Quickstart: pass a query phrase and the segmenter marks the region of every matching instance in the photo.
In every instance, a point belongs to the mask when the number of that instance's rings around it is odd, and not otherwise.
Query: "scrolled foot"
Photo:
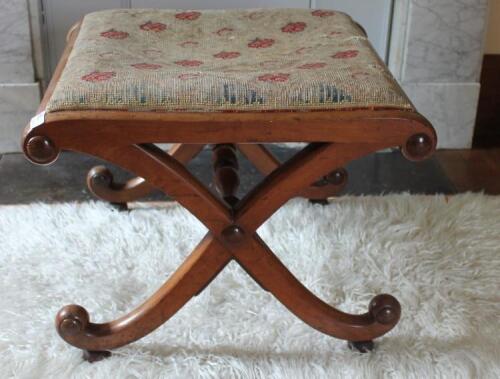
[[[100,361],[111,356],[111,352],[107,351],[94,351],[84,350],[83,353],[83,359],[88,362],[90,363],[94,363],[95,362]]]
[[[397,299],[390,295],[386,294],[381,294],[374,297],[371,301],[369,305],[369,312],[372,316],[378,323],[386,325],[389,324],[395,325],[399,321],[401,314],[401,308],[400,304]]]
[[[101,199],[108,201],[120,211],[128,210],[126,201],[121,202],[120,193],[124,187],[124,185],[114,183],[113,175],[109,169],[104,166],[95,166],[87,173],[87,185],[92,194]]]
[[[91,193],[100,199],[111,203],[116,206],[120,210],[128,210],[126,203],[134,201],[151,193],[155,189],[141,177],[136,177],[121,183],[115,182],[113,175],[110,170],[103,166],[97,166],[92,168],[87,175],[87,185]]]
[[[89,171],[87,175],[87,181],[95,185],[102,186],[110,187],[113,182],[113,175],[107,167],[103,166],[96,166]]]
[[[361,353],[367,353],[373,350],[375,346],[373,341],[371,340],[367,340],[369,341],[348,341],[348,346],[351,350],[360,352]]]
[[[82,306],[72,304],[64,307],[57,313],[56,318],[56,329],[60,336],[64,339],[80,334],[84,333],[87,328],[89,324],[89,314]]]
[[[102,194],[106,194],[107,192],[112,191],[114,186],[113,175],[109,169],[104,166],[95,166],[88,172],[86,181],[89,189],[92,193],[98,197]]]
[[[91,328],[88,312],[82,307],[78,305],[73,304],[63,307],[56,316],[56,329],[58,333],[65,341],[70,343],[74,340],[77,340],[86,334]],[[111,352],[103,350],[91,350],[83,349],[83,359],[91,363],[99,361],[112,355]]]

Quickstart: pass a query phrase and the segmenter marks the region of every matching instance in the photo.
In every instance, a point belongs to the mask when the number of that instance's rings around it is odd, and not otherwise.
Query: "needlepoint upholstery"
[[[348,15],[337,11],[296,9],[207,10],[200,11],[120,9],[96,12],[85,16],[71,54],[47,106],[47,112],[67,110],[122,110],[209,112],[229,111],[332,110],[369,108],[414,109],[411,104],[359,28]]]

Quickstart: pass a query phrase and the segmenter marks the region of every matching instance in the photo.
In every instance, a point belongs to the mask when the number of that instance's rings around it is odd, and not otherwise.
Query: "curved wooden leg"
[[[139,307],[126,315],[114,321],[101,324],[91,323],[88,312],[82,307],[77,305],[69,305],[62,308],[58,313],[56,319],[56,327],[59,334],[65,341],[74,346],[87,351],[90,358],[99,357],[104,351],[122,346],[141,338],[151,332],[162,324],[172,316],[186,303],[210,282],[229,262],[233,258],[212,236],[207,235],[186,260],[157,292]]]
[[[105,166],[96,166],[90,170],[87,176],[87,185],[92,194],[98,198],[119,205],[134,201],[147,195],[152,192],[155,188],[154,186],[141,177],[136,177],[129,180],[124,183],[118,183],[114,182],[113,174]],[[174,144],[168,152],[169,156],[170,155],[181,163],[187,163],[197,155],[206,146],[202,144]]]
[[[272,215],[277,209],[302,190],[307,187],[319,177],[325,176],[331,171],[331,167],[342,167],[347,163],[362,156],[376,151],[385,147],[383,143],[361,144],[344,144],[312,143],[281,165],[279,169],[272,172],[239,203],[236,210],[237,223],[246,230],[254,231]]]
[[[339,168],[318,180],[307,188],[301,190],[297,195],[309,199],[313,203],[328,204],[326,198],[338,195],[342,191],[346,184],[348,179],[347,171],[343,168]],[[266,147],[260,144],[237,144],[238,148],[254,165],[262,174],[267,175],[279,168],[282,164]]]
[[[259,226],[295,193],[306,186],[318,175],[324,174],[331,167],[338,167],[355,158],[380,149],[380,144],[311,144],[268,176],[262,183],[247,195],[236,210],[234,226],[226,229],[227,234],[222,236],[225,244],[245,270],[264,288],[269,291],[291,311],[305,322],[320,331],[333,336],[350,341],[354,347],[359,346],[364,342],[365,347],[370,345],[369,341],[390,331],[397,323],[400,317],[401,309],[399,302],[392,296],[383,294],[373,298],[366,313],[359,315],[347,314],[332,307],[314,295],[294,277],[265,244],[255,232]]]
[[[342,312],[327,304],[312,293],[303,285],[292,274],[271,251],[259,236],[255,234],[239,246],[234,246],[232,252],[239,264],[250,273],[255,280],[270,292],[293,313],[302,320],[314,328],[329,335],[342,339],[355,342],[364,341],[370,341],[389,332],[396,325],[400,318],[401,310],[399,302],[390,295],[384,294],[375,296],[370,303],[366,313],[359,315],[353,315]]]

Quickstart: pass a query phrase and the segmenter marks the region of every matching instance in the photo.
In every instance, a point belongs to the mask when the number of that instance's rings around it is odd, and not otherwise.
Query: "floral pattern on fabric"
[[[91,82],[99,82],[108,80],[116,76],[116,72],[102,72],[94,71],[83,76],[80,78],[84,81]]]
[[[289,79],[290,75],[291,74],[278,73],[274,73],[276,74],[268,74],[262,75],[258,77],[258,80],[268,82],[285,82]]]
[[[158,69],[162,67],[163,66],[159,64],[143,63],[138,63],[136,64],[131,64],[131,66],[138,69],[147,70],[154,70]]]
[[[348,15],[337,11],[296,9],[209,10],[200,11],[122,9],[94,12],[85,17],[65,68],[47,105],[47,112],[64,110],[107,109],[212,112],[220,111],[293,110],[376,108],[414,109],[412,105],[378,57],[367,39]]]
[[[253,48],[267,48],[272,46],[273,44],[274,46],[275,40],[273,39],[268,39],[270,38],[263,39],[257,38],[252,41],[248,43],[248,47]]]
[[[114,30],[116,29],[110,29],[106,31],[105,31],[100,34],[103,38],[104,37],[112,39],[124,39],[128,37],[130,33]]]
[[[139,26],[141,30],[148,31],[159,32],[163,31],[167,29],[167,25],[162,23],[158,22],[147,21],[146,23],[142,24]]]
[[[304,31],[307,25],[306,23],[302,22],[292,22],[294,23],[290,23],[281,28],[282,32],[289,33],[295,33]]]
[[[189,12],[184,12],[176,14],[175,16],[177,19],[184,20],[192,21],[197,19],[201,16],[201,12],[193,11]]]
[[[329,10],[325,10],[317,9],[319,10],[315,10],[310,13],[314,16],[319,17],[329,17],[334,16],[336,12],[334,11]]]
[[[203,64],[203,62],[198,60],[184,60],[180,61],[176,61],[175,64],[182,66],[189,67],[195,67],[199,66]]]
[[[332,58],[339,59],[343,59],[354,58],[358,56],[359,52],[358,50],[346,50],[348,51],[343,51],[339,52],[332,56]]]
[[[238,52],[229,52],[223,51],[213,55],[215,58],[228,59],[233,59],[238,57],[242,54]]]
[[[228,34],[229,34],[234,31],[234,29],[226,27],[225,27],[216,31],[215,34],[219,35],[217,36],[222,36]]]

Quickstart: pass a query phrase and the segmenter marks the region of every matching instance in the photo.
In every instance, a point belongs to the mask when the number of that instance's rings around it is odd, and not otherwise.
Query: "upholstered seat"
[[[196,112],[282,110],[323,110],[373,108],[413,109],[410,102],[376,54],[364,34],[348,15],[339,12],[319,10],[279,9],[182,11],[126,9],[95,12],[85,17],[65,68],[47,105],[46,111],[103,109],[108,110],[191,111]]]

